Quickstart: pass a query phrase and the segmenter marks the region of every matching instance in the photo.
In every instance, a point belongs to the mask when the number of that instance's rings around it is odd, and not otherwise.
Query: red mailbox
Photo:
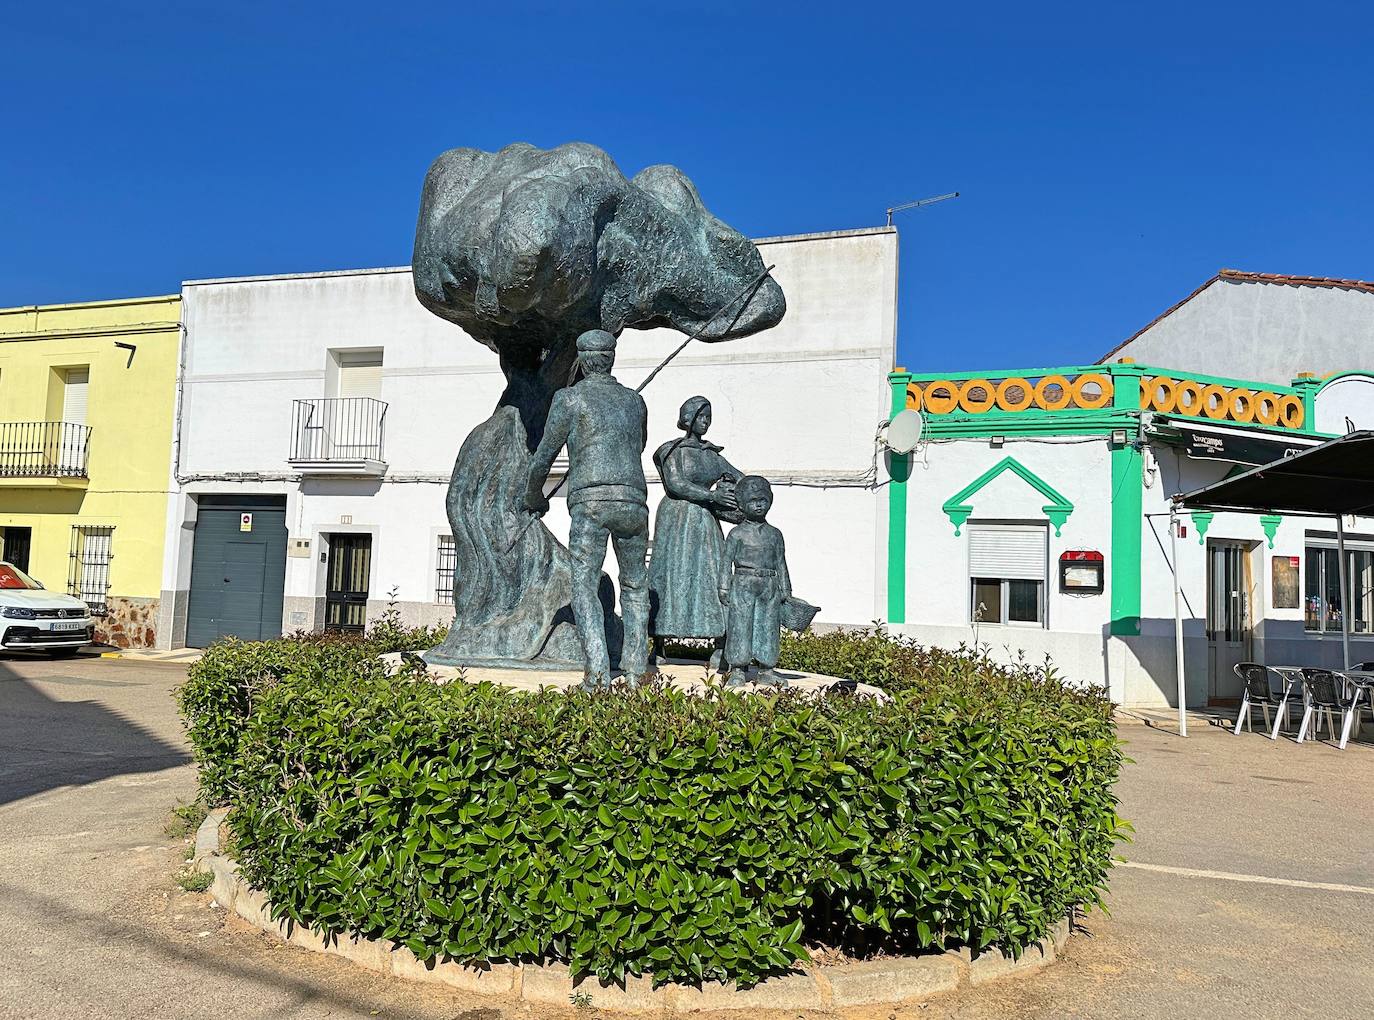
[[[1060,592],[1072,594],[1100,594],[1104,591],[1105,561],[1102,553],[1094,550],[1068,550],[1060,556]]]

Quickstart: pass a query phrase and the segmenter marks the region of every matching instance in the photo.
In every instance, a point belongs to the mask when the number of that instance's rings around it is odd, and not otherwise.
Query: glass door
[[[327,572],[325,630],[330,631],[362,632],[365,627],[370,575],[371,536],[366,534],[331,534],[329,538],[330,547]]]
[[[1234,665],[1252,659],[1252,619],[1254,596],[1249,543],[1222,540],[1208,541],[1207,630],[1209,657],[1209,700],[1226,702],[1239,699],[1243,684],[1234,672]]]

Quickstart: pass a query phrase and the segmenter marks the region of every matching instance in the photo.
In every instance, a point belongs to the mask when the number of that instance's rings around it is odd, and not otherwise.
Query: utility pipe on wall
[[[1173,582],[1175,647],[1176,681],[1177,691],[1179,736],[1187,737],[1184,655],[1184,640],[1181,601],[1181,584],[1179,574],[1179,561],[1176,540],[1179,526],[1178,505],[1171,502],[1169,525]]]
[[[1336,515],[1337,532],[1338,574],[1341,596],[1343,669],[1347,670],[1351,669],[1350,640],[1350,621],[1353,611],[1353,599],[1347,577],[1347,567],[1345,547],[1343,515]]]

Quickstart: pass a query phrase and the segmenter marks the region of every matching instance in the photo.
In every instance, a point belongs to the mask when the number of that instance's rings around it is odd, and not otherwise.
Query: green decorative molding
[[[1210,512],[1192,512],[1190,516],[1198,535],[1198,544],[1201,545],[1205,544],[1205,535],[1214,517],[1214,513]]]
[[[1143,498],[1143,455],[1134,443],[1128,443],[1110,448],[1111,494],[1111,526],[1109,634],[1115,636],[1136,636],[1140,635]],[[1145,370],[1133,365],[1120,365],[1114,375],[1114,408],[1121,412],[1133,412],[1139,407],[1141,374]],[[1133,431],[1138,428],[1138,421],[1133,423]]]
[[[973,510],[970,500],[978,492],[995,479],[1007,471],[1011,471],[1046,498],[1048,502],[1041,508],[1054,527],[1056,536],[1060,535],[1062,527],[1074,509],[1074,505],[1045,481],[1009,455],[980,476],[945,502],[941,507],[954,526],[956,535],[961,534],[961,529]]]
[[[1281,515],[1263,515],[1258,518],[1267,540],[1268,548],[1273,549],[1277,530],[1283,519]]]
[[[913,457],[889,452],[887,462],[890,477],[889,486],[889,502],[887,584],[887,620],[891,623],[905,623],[905,614],[908,499],[907,486]],[[894,372],[889,375],[892,401],[890,415],[894,416],[905,408],[907,386],[911,378],[910,373]]]

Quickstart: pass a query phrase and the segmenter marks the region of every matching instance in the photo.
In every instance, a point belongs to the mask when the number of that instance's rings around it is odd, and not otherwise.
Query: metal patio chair
[[[1242,662],[1233,666],[1234,673],[1241,679],[1244,686],[1242,699],[1233,733],[1238,736],[1243,725],[1253,733],[1251,712],[1257,707],[1263,710],[1266,733],[1271,727],[1270,708],[1280,706],[1281,701],[1271,687],[1267,668],[1263,665],[1251,662]],[[1283,696],[1286,700],[1286,689]]]
[[[1281,680],[1282,691],[1273,727],[1270,733],[1270,738],[1276,740],[1285,721],[1292,729],[1291,709],[1296,699],[1303,697],[1304,687],[1302,668],[1294,666],[1272,666],[1267,668]]]
[[[1336,674],[1346,682],[1346,694],[1350,707],[1343,724],[1339,747],[1345,748],[1351,734],[1359,724],[1359,714],[1362,710],[1360,702],[1364,700],[1363,710],[1368,710],[1374,720],[1374,662],[1363,662],[1352,667],[1350,671],[1343,671]]]
[[[1323,714],[1326,716],[1330,738],[1335,739],[1334,712],[1339,711],[1343,714],[1343,729],[1348,736],[1349,723],[1354,709],[1358,702],[1358,691],[1347,695],[1343,689],[1352,686],[1349,678],[1332,670],[1317,668],[1303,668],[1302,673],[1307,702],[1296,743],[1302,743],[1313,714],[1317,714],[1316,735],[1320,739],[1320,721]],[[1346,740],[1342,739],[1340,747],[1344,748]]]

